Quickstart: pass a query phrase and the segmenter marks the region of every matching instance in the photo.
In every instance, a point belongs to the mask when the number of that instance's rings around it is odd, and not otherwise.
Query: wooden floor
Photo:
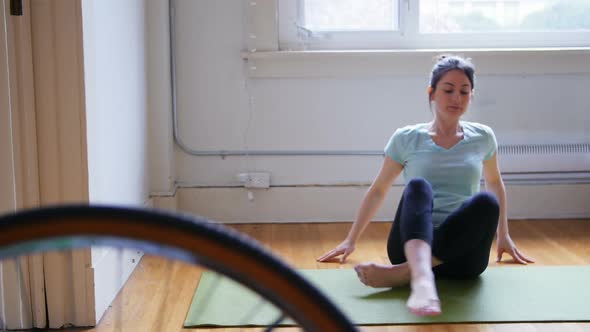
[[[96,328],[78,330],[99,332],[122,331],[162,332],[175,331],[263,331],[261,328],[240,329],[236,328],[194,329],[183,329],[182,325],[200,276],[202,269],[184,264],[145,256],[127,284]],[[511,221],[510,226],[512,238],[521,250],[536,260],[536,265],[590,265],[590,220],[544,220],[540,221]],[[350,223],[333,223],[329,224],[263,224],[230,226],[262,242],[269,249],[297,268],[329,269],[339,267],[335,264],[317,263],[315,258],[336,245],[346,236]],[[532,332],[537,331],[590,331],[590,323],[525,323],[521,324],[452,324],[360,327],[362,331],[444,331],[448,332],[471,331],[487,332],[496,331]],[[362,261],[388,262],[385,250],[385,244],[390,226],[385,223],[373,223],[367,228],[355,252],[344,265],[349,268]],[[490,260],[490,266],[506,266],[510,264],[496,264],[493,251]],[[277,331],[297,331],[297,328],[282,328]]]

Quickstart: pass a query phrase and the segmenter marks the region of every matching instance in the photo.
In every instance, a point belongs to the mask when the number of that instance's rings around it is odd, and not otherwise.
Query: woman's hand
[[[339,258],[340,263],[344,263],[347,257],[354,251],[355,247],[355,243],[346,239],[340,244],[338,246],[317,259],[318,262],[327,262],[332,260],[338,256],[342,256]]]
[[[497,258],[496,262],[500,262],[502,257],[503,253],[506,253],[513,257],[515,261],[521,264],[534,263],[534,260],[526,256],[519,251],[516,247],[509,234],[501,235],[498,234],[497,243]]]

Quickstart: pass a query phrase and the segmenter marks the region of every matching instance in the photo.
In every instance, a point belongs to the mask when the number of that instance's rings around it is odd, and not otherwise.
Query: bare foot
[[[410,273],[409,266],[405,263],[397,265],[387,265],[370,262],[368,263],[363,263],[356,265],[354,269],[357,273],[359,280],[365,285],[377,288],[395,287],[409,284],[411,276]]]
[[[407,302],[407,306],[412,313],[419,316],[433,316],[441,314],[441,308],[440,301],[437,294],[433,276],[427,276],[423,277],[419,277],[412,281],[411,284],[412,292]]]

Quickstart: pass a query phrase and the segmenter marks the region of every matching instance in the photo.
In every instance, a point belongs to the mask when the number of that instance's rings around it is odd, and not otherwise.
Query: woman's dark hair
[[[436,86],[440,79],[448,72],[452,70],[459,70],[463,71],[469,80],[471,84],[471,89],[474,90],[475,74],[475,69],[474,65],[470,61],[470,59],[466,59],[459,56],[453,55],[442,55],[437,58],[437,61],[432,70],[430,77],[430,86],[433,90],[436,89]]]

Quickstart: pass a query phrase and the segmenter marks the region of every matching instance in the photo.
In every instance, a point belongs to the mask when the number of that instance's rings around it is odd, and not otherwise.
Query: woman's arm
[[[508,226],[506,197],[505,188],[498,165],[496,153],[489,159],[483,162],[483,173],[485,181],[485,186],[487,190],[495,194],[495,195],[498,200],[500,208],[500,214],[497,231],[497,235],[506,235],[509,233]]]
[[[365,195],[355,221],[352,226],[347,237],[348,241],[356,242],[381,205],[387,193],[395,180],[403,170],[403,165],[386,156],[380,171]]]
[[[387,193],[395,180],[403,170],[403,165],[386,156],[379,172],[376,178],[366,193],[364,197],[354,222],[345,240],[338,246],[317,259],[318,261],[323,262],[330,260],[341,255],[340,262],[344,262],[349,255],[354,251],[356,241],[359,239],[362,233],[381,205]]]
[[[483,162],[483,174],[484,176],[486,189],[494,194],[498,200],[500,209],[500,213],[497,230],[497,261],[500,261],[503,253],[507,253],[513,257],[518,263],[525,264],[533,262],[533,260],[524,255],[517,249],[509,235],[507,212],[507,202],[505,188],[501,175],[497,159],[497,153],[493,153],[495,154],[489,159]]]

